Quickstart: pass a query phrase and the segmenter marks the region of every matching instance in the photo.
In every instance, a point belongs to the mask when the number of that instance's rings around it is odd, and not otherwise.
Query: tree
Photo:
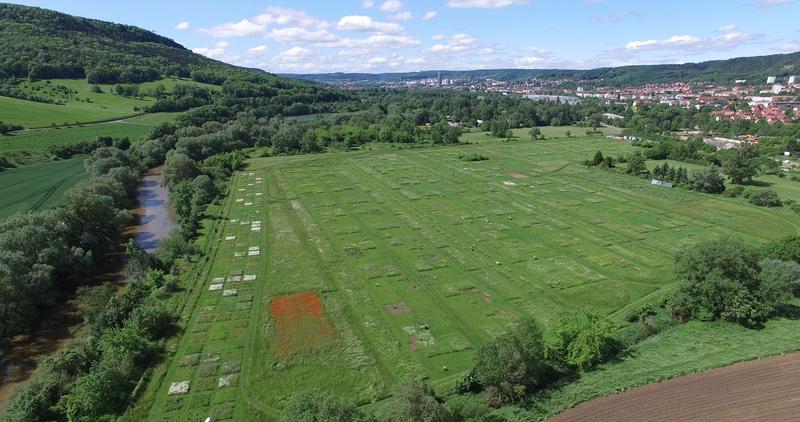
[[[162,170],[162,184],[171,188],[179,182],[193,179],[199,175],[199,170],[195,161],[190,158],[186,155],[181,153],[173,152],[168,154]]]
[[[707,168],[702,170],[694,171],[690,180],[690,184],[691,189],[701,192],[718,194],[724,192],[725,188],[724,180],[720,174],[718,168],[715,166],[710,166]]]
[[[765,258],[786,261],[793,261],[800,264],[800,235],[791,235],[775,241],[768,243],[763,247],[762,252]]]
[[[606,317],[598,313],[589,311],[565,314],[556,325],[546,341],[545,357],[560,371],[566,373],[578,370],[588,369],[603,360],[612,351],[612,324]]]
[[[541,135],[541,130],[538,128],[534,127],[529,131],[529,135],[533,141],[534,140],[539,139],[539,138]]]
[[[405,380],[396,385],[394,389],[394,397],[388,411],[391,416],[386,420],[391,420],[399,422],[444,422],[453,421],[453,417],[445,407],[439,402],[432,389],[422,381],[416,380]]]
[[[591,165],[594,166],[600,165],[604,160],[604,158],[605,158],[600,150],[598,150],[591,161]]]
[[[767,189],[763,189],[758,191],[751,195],[748,201],[749,203],[757,206],[768,207],[781,207],[782,203],[777,193],[771,190]]]
[[[758,250],[731,236],[705,241],[679,251],[676,256],[674,266],[675,277],[679,284],[678,291],[674,299],[674,307],[681,315],[706,320],[724,319],[729,321],[751,326],[760,324],[785,301],[788,285],[777,289],[775,279],[769,272],[763,274]]]
[[[626,173],[634,175],[645,175],[650,173],[647,169],[644,157],[640,153],[636,152],[637,153],[631,153],[627,158],[627,164]]]
[[[791,299],[791,295],[800,295],[800,264],[793,261],[784,261],[773,259],[763,259],[759,264],[762,269],[760,276],[763,286],[762,290],[770,292],[770,296],[775,297],[782,302],[787,302]]]
[[[545,347],[542,332],[538,324],[532,318],[526,318],[518,323],[515,327],[481,347],[477,352],[475,364],[471,372],[470,376],[479,387],[486,392],[490,404],[497,405],[521,399],[524,395],[545,385],[550,379],[551,369],[548,365],[545,358]]]
[[[280,419],[287,422],[351,422],[360,421],[365,422],[372,419],[364,415],[351,403],[320,390],[314,390],[305,392],[295,393],[285,406]]]
[[[759,174],[759,149],[757,145],[745,146],[737,151],[723,162],[723,171],[731,180],[735,184],[747,184],[751,182],[753,178]]]

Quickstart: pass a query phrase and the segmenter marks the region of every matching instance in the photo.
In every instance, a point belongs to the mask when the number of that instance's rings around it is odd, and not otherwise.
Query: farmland
[[[615,156],[634,149],[628,144],[601,138],[530,140],[524,138],[505,142],[472,132],[464,136],[474,144],[448,148],[404,149],[253,159],[246,170],[235,175],[222,209],[222,221],[204,277],[198,281],[197,301],[175,354],[149,388],[146,413],[153,420],[222,419],[268,419],[275,415],[293,392],[318,388],[368,404],[387,397],[392,384],[403,377],[424,377],[438,391],[447,391],[470,365],[476,348],[504,330],[522,315],[532,314],[546,326],[564,311],[591,307],[621,320],[627,309],[657,299],[670,283],[673,251],[701,239],[729,233],[755,244],[796,232],[800,225],[789,209],[761,209],[733,199],[682,190],[650,187],[648,181],[577,164],[600,149]],[[478,153],[489,160],[464,162],[459,156]],[[170,386],[178,390],[188,381],[188,393],[169,395]],[[663,370],[674,375],[682,368],[670,367]],[[778,345],[760,353],[782,352]],[[712,356],[705,367],[720,363]]]
[[[55,104],[36,102],[0,96],[0,115],[5,123],[17,124],[29,128],[38,128],[56,125],[60,126],[117,119],[133,116],[142,113],[134,109],[150,106],[155,100],[147,94],[160,84],[169,92],[177,83],[198,85],[217,91],[219,87],[176,78],[168,78],[164,80],[139,84],[140,91],[144,94],[143,98],[130,98],[114,94],[114,85],[98,85],[102,92],[92,92],[92,85],[81,79],[57,79],[23,83],[19,88],[25,92],[58,101],[64,104]]]
[[[0,154],[22,164],[49,159],[49,148],[58,145],[66,145],[97,138],[98,136],[127,137],[134,141],[147,134],[150,129],[160,123],[174,119],[179,113],[154,113],[111,122],[65,127],[34,129],[16,132],[9,135],[0,135]]]
[[[4,218],[17,212],[24,212],[44,209],[58,202],[63,194],[76,183],[88,176],[84,168],[83,159],[73,159],[60,161],[36,164],[16,169],[0,172],[0,218]]]

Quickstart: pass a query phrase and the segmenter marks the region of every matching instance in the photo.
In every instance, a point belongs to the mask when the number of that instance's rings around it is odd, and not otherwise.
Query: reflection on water
[[[136,218],[135,224],[127,229],[125,234],[134,238],[139,247],[151,253],[157,248],[159,241],[169,236],[171,232],[177,228],[175,214],[168,208],[168,190],[160,185],[161,173],[161,167],[152,169],[145,174],[138,188],[137,199],[138,207],[130,211]]]

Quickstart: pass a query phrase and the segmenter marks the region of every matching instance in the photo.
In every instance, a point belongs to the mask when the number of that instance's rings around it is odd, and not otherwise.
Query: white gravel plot
[[[251,202],[245,202],[244,205],[247,206],[251,206],[254,204]]]
[[[237,296],[238,295],[238,291],[235,289],[227,289],[223,291],[223,297]]]
[[[241,257],[245,256],[245,252],[234,252],[234,257]]]
[[[254,186],[254,183],[249,183],[246,185],[250,186]]]
[[[251,223],[248,221],[241,221],[242,222],[239,224],[243,225],[247,225]]]
[[[238,282],[242,281],[242,276],[230,276],[228,279],[229,282]]]
[[[239,222],[239,219],[231,219],[230,221],[231,223],[235,223]]]
[[[256,174],[253,172],[249,172],[248,174],[249,176],[253,176]]]
[[[245,188],[239,188],[238,191],[241,192],[245,191]]]
[[[224,277],[217,277],[213,279],[212,279],[211,283],[214,284],[220,284],[224,283]]]
[[[221,388],[229,386],[232,384],[235,378],[235,374],[231,374],[219,378],[218,383],[218,388]]]
[[[259,256],[260,254],[260,250],[258,246],[251,246],[248,251],[248,255],[251,256]]]
[[[190,386],[190,381],[186,381],[174,382],[170,384],[168,395],[173,395],[184,394],[188,393]]]
[[[261,196],[263,195],[262,192],[257,192],[256,191],[255,196]]]
[[[242,202],[245,200],[242,198],[237,198],[236,200],[237,204],[238,202]]]
[[[252,281],[256,280],[256,275],[254,274],[245,274],[243,280],[246,281]]]
[[[219,283],[221,284],[211,284],[209,287],[209,291],[217,291],[222,289],[223,285],[223,284]]]
[[[236,236],[232,235],[228,235],[230,236],[226,236],[225,239],[227,241],[235,240],[236,238]]]
[[[260,226],[256,227],[251,228],[251,231],[258,232],[262,229],[261,228]]]

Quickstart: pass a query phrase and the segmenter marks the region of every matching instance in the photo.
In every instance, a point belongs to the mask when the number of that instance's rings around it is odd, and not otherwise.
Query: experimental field
[[[194,310],[165,373],[155,381],[148,416],[150,420],[260,420],[273,418],[293,392],[318,388],[367,404],[386,398],[393,383],[404,377],[425,377],[434,388],[445,392],[470,366],[475,349],[524,315],[531,314],[547,325],[565,311],[590,307],[620,319],[631,305],[657,299],[671,280],[673,251],[699,240],[729,233],[754,243],[796,232],[800,225],[789,209],[761,209],[739,201],[682,190],[651,187],[649,181],[577,164],[598,150],[616,155],[633,149],[625,143],[599,138],[500,141],[469,133],[473,145],[254,159],[246,170],[235,175],[223,207],[222,222]],[[489,160],[464,162],[459,155],[482,154]]]

